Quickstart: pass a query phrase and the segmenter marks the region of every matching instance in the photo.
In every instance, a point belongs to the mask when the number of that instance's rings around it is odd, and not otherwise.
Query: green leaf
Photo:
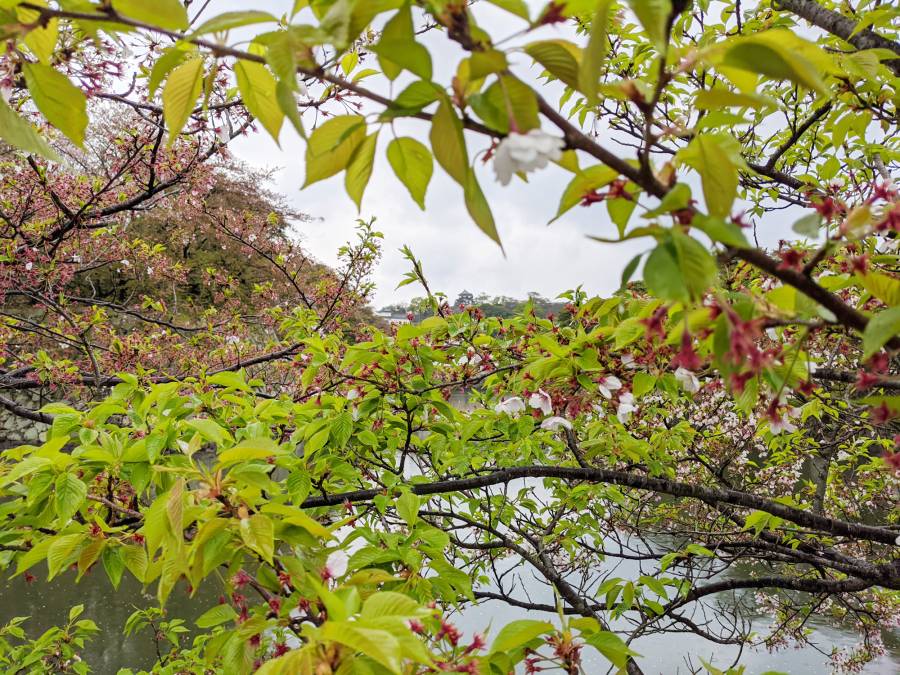
[[[419,496],[406,489],[397,500],[397,512],[410,527],[414,526],[418,520],[418,512],[420,504],[420,500]]]
[[[557,219],[580,202],[584,196],[610,183],[618,177],[618,171],[604,165],[595,165],[577,173],[567,186],[561,197],[557,212],[551,222]]]
[[[272,520],[265,515],[257,513],[240,521],[240,533],[244,542],[248,547],[261,555],[266,562],[272,564],[274,553],[274,526]]]
[[[868,292],[883,302],[888,306],[900,305],[900,279],[880,273],[870,271],[860,277],[863,285]]]
[[[402,137],[392,140],[387,149],[387,158],[396,176],[405,186],[413,199],[421,209],[425,210],[425,197],[430,180],[433,174],[433,159],[431,153],[425,145],[412,137]]]
[[[75,551],[78,547],[86,541],[86,534],[82,531],[77,533],[57,536],[47,550],[47,559],[49,574],[49,579],[54,578],[60,571],[64,570],[73,559]]]
[[[632,258],[623,270],[620,285],[623,289],[628,283],[634,274],[644,254],[640,253]]]
[[[87,485],[72,473],[64,473],[57,478],[55,484],[54,498],[58,517],[64,523],[69,521],[85,501],[87,493]]]
[[[499,50],[491,48],[475,52],[469,57],[469,78],[473,81],[481,79],[491,74],[500,73],[508,69],[509,65],[508,60],[505,53]]]
[[[249,10],[247,11],[236,11],[226,12],[211,18],[206,21],[193,31],[193,36],[198,36],[210,33],[225,32],[233,29],[255,24],[273,22],[277,22],[278,18],[267,12],[255,10]]]
[[[524,619],[511,622],[503,627],[491,644],[490,653],[505,653],[517,649],[536,638],[554,630],[553,626],[550,622]]]
[[[417,601],[406,595],[397,592],[387,591],[375,592],[364,601],[360,616],[364,620],[376,619],[386,617],[400,617],[406,619],[422,615],[427,612]]]
[[[680,159],[694,168],[701,176],[704,196],[710,215],[722,218],[728,217],[736,196],[738,184],[738,166],[733,162],[729,153],[722,147],[715,136],[710,134],[702,134],[695,137],[686,150],[679,154]]]
[[[895,306],[874,315],[869,321],[863,334],[863,342],[864,358],[867,359],[871,356],[890,340],[900,335],[900,306]]]
[[[154,26],[172,30],[183,30],[188,28],[189,22],[186,8],[180,0],[155,0],[151,3],[144,0],[112,0],[112,6],[115,11],[125,17]]]
[[[579,89],[581,50],[575,45],[570,42],[558,39],[533,42],[524,47],[524,51],[547,70],[552,75],[574,89]]]
[[[328,621],[320,628],[320,635],[325,639],[340,643],[369,657],[379,663],[393,673],[401,673],[401,647],[397,638],[386,630],[367,628],[361,626],[359,622],[339,621]]]
[[[644,29],[659,52],[665,53],[668,39],[667,30],[669,18],[673,10],[670,0],[628,0],[628,4],[637,17]]]
[[[101,561],[108,578],[114,589],[118,590],[125,567],[120,548],[108,546],[103,549]]]
[[[671,243],[660,243],[649,255],[645,264],[643,272],[643,278],[649,292],[654,295],[665,300],[684,301],[688,300],[688,290],[682,275],[675,250]]]
[[[390,109],[384,112],[381,117],[401,116],[418,112],[428,105],[438,100],[442,92],[435,84],[421,80],[417,80],[405,88],[394,100]]]
[[[315,129],[309,137],[306,153],[306,178],[304,187],[334,175],[346,168],[356,148],[366,136],[366,127],[364,118],[354,115],[344,115],[331,118]]]
[[[234,463],[263,459],[283,453],[283,451],[275,441],[267,438],[255,438],[242,441],[233,447],[220,453],[218,457],[219,462],[222,466]]]
[[[259,63],[242,60],[238,60],[234,67],[238,87],[247,110],[259,121],[274,140],[278,142],[285,115],[278,103],[276,92],[276,80],[266,67]]]
[[[792,226],[792,230],[799,235],[810,238],[814,238],[818,236],[822,221],[821,215],[817,213],[812,213],[798,219]]]
[[[689,236],[676,231],[672,233],[679,265],[683,279],[689,293],[690,299],[695,300],[699,299],[715,281],[718,269],[715,259],[701,243]]]
[[[306,139],[307,135],[304,127],[293,87],[295,81],[292,77],[290,80],[278,80],[276,87],[276,97],[279,108],[290,122],[301,138]]]
[[[191,428],[196,430],[206,439],[218,445],[222,445],[227,441],[232,441],[232,435],[224,428],[212,419],[206,418],[195,418],[187,421],[186,425]]]
[[[59,20],[53,17],[44,24],[30,29],[25,37],[24,42],[41,64],[50,65],[51,58],[56,48],[59,32],[58,28]],[[18,7],[18,17],[23,24],[33,24],[37,22],[40,16],[39,11],[20,7]]]
[[[618,635],[609,631],[601,631],[588,635],[583,635],[584,641],[596,648],[606,658],[617,667],[623,670],[626,668],[628,660],[630,656],[639,656],[639,654],[630,649]]]
[[[169,146],[173,145],[191,114],[201,90],[203,78],[204,62],[202,58],[195,57],[176,67],[169,75],[163,90],[162,98],[163,104],[163,114],[169,134]]]
[[[692,222],[692,226],[702,231],[714,241],[720,242],[728,246],[741,248],[751,246],[745,236],[741,227],[730,220],[707,216],[703,214],[696,214]]]
[[[632,385],[632,392],[635,398],[639,398],[645,394],[653,390],[657,379],[656,375],[648,373],[637,373],[634,377]]]
[[[163,51],[152,67],[148,80],[148,88],[150,97],[153,97],[158,88],[169,73],[195,51],[194,45],[185,45],[180,43]]]
[[[0,138],[8,144],[25,152],[43,157],[49,160],[59,162],[60,158],[44,139],[28,121],[18,116],[1,97],[0,99]]]
[[[357,147],[347,167],[345,178],[345,187],[348,194],[360,210],[364,191],[372,175],[377,144],[378,130],[367,136]]]
[[[609,46],[607,38],[608,23],[611,6],[611,0],[599,0],[596,11],[591,24],[591,31],[588,43],[583,55],[578,74],[579,89],[587,98],[588,105],[595,107],[598,103],[597,90],[605,59]]]
[[[530,19],[528,5],[525,0],[487,0],[492,4],[527,21]]]
[[[26,64],[23,69],[29,91],[35,104],[48,121],[78,146],[82,147],[88,122],[86,107],[86,98],[83,92],[64,75],[51,67],[41,64]]]
[[[172,487],[166,499],[166,513],[170,529],[180,542],[182,533],[184,528],[184,488],[185,482],[183,478],[179,478]]]
[[[760,74],[776,80],[789,80],[808,89],[824,94],[828,94],[828,89],[821,77],[820,73],[827,69],[827,55],[822,52],[820,56],[816,53],[818,48],[788,31],[781,29],[774,29],[730,40],[722,60],[723,65]],[[811,62],[808,57],[817,58],[817,63]]]
[[[236,619],[238,615],[230,605],[226,604],[218,604],[205,612],[194,621],[198,627],[202,629],[208,629]]]
[[[502,244],[499,237],[491,210],[478,182],[474,171],[469,170],[465,184],[464,195],[466,205],[470,215],[481,230],[502,248]]]
[[[82,578],[100,556],[109,540],[105,538],[90,539],[89,542],[81,551],[77,563],[78,574],[76,578],[76,582]]]
[[[384,59],[411,72],[424,80],[430,80],[432,76],[432,65],[431,56],[426,47],[416,42],[410,6],[406,4],[387,22],[378,43],[371,48],[379,57],[382,67],[389,79],[395,79],[390,75],[397,72],[389,67],[385,68]]]
[[[430,133],[430,138],[433,154],[438,163],[456,182],[465,187],[468,181],[469,169],[467,152],[463,136],[461,121],[456,115],[449,99],[444,95],[433,118]]]

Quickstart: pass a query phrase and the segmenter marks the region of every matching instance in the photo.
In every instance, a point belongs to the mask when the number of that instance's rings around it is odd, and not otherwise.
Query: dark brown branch
[[[803,18],[813,25],[849,43],[858,50],[877,49],[884,49],[892,51],[900,57],[900,44],[875,33],[869,29],[865,29],[853,35],[857,22],[834,11],[823,7],[813,0],[778,0],[772,4],[777,8],[783,9]],[[900,58],[885,62],[895,75],[900,76]]]
[[[834,535],[878,542],[892,546],[896,545],[897,534],[886,528],[838,520],[787,506],[755,495],[735,490],[710,488],[620,471],[591,468],[536,465],[516,467],[498,470],[475,477],[455,479],[410,485],[411,491],[420,496],[443,494],[483,488],[526,478],[555,478],[566,480],[612,484],[679,497],[698,499],[710,503],[722,503],[765,512],[804,527]],[[368,501],[385,492],[381,489],[367,489],[312,497],[303,502],[302,508],[313,508]]]

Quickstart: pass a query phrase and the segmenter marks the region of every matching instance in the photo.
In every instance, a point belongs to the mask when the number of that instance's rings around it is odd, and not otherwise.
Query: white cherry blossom
[[[539,409],[546,415],[550,415],[552,412],[552,404],[550,396],[546,392],[540,389],[529,397],[529,406],[535,409]]]
[[[633,396],[629,391],[620,396],[619,403],[616,415],[618,420],[623,424],[627,422],[633,412],[637,411],[638,407]]]
[[[539,129],[533,129],[524,134],[513,132],[500,142],[496,149],[494,157],[494,168],[498,181],[504,185],[508,185],[514,173],[521,172],[527,172],[546,167],[550,160],[557,161],[561,158],[563,149],[565,144],[563,139],[552,136]]]
[[[478,354],[471,353],[467,353],[459,358],[456,363],[461,366],[469,365],[474,366],[478,366],[482,361],[482,357]]]
[[[639,365],[632,354],[624,354],[620,360],[622,365],[626,368],[631,369],[635,369],[639,367]]]
[[[675,377],[685,391],[689,393],[696,393],[700,388],[700,382],[693,372],[683,367],[679,367],[675,372]]]
[[[608,375],[600,379],[598,384],[600,393],[607,399],[611,399],[612,395],[612,392],[622,388],[622,384],[619,378],[613,375]]]
[[[343,576],[347,571],[349,558],[346,552],[342,550],[336,550],[329,555],[326,561],[325,570],[327,573],[328,578],[338,578]]]
[[[781,417],[770,421],[770,432],[776,436],[784,432],[793,433],[797,431],[798,427],[794,424],[792,420],[797,419],[801,412],[799,408],[789,408]]]
[[[572,429],[572,425],[570,421],[562,417],[556,416],[545,418],[545,420],[540,425],[542,429],[549,430],[556,430],[562,427],[570,430]]]
[[[521,397],[515,396],[501,401],[493,408],[498,413],[503,412],[512,415],[516,415],[526,410],[526,406],[525,403]]]

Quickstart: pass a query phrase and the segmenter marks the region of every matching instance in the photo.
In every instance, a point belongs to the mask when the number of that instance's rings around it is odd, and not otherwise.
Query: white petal
[[[618,390],[622,388],[622,383],[620,379],[613,375],[603,377],[601,384],[611,391]]]
[[[513,161],[507,152],[502,152],[499,148],[495,155],[493,166],[498,181],[505,186],[509,184],[515,171]]]
[[[509,150],[510,157],[516,162],[521,165],[526,165],[534,161],[540,157],[538,150],[532,147],[511,147]]]
[[[571,430],[572,429],[572,425],[570,421],[562,417],[554,416],[545,419],[541,424],[541,429],[551,430],[555,430],[561,427]]]
[[[326,568],[332,578],[338,578],[343,576],[347,570],[349,559],[347,553],[342,550],[337,550],[330,554],[326,561]]]
[[[519,397],[512,397],[498,403],[495,407],[495,411],[500,412],[504,412],[508,414],[513,415],[524,411],[526,408],[524,401]]]

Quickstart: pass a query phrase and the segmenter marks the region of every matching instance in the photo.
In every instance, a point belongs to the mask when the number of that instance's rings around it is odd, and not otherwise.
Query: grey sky
[[[287,123],[281,135],[281,148],[262,132],[237,140],[229,147],[236,156],[257,167],[277,168],[275,187],[299,210],[313,217],[313,222],[301,224],[299,231],[307,249],[321,261],[334,264],[337,247],[352,237],[356,218],[377,218],[377,226],[384,234],[384,258],[375,274],[377,307],[423,293],[416,285],[394,290],[408,267],[397,250],[406,243],[422,261],[434,290],[444,291],[453,298],[461,289],[520,297],[533,290],[550,297],[581,284],[590,292],[607,293],[618,287],[622,269],[635,254],[650,247],[653,242],[641,241],[615,245],[593,242],[586,235],[616,236],[602,203],[586,209],[578,206],[548,227],[547,222],[555,215],[560,194],[572,175],[554,166],[531,175],[528,185],[517,179],[505,188],[496,183],[490,166],[479,166],[478,173],[487,198],[492,207],[507,256],[472,224],[463,203],[461,188],[436,166],[423,213],[412,201],[383,156],[391,135],[386,128],[381,135],[376,165],[359,214],[345,193],[342,174],[300,191],[304,176],[304,143]],[[426,35],[434,58],[436,82],[447,82],[462,55],[438,30]],[[507,37],[522,28],[525,23],[485,3],[476,3],[474,10],[478,19],[496,37]],[[407,120],[396,123],[398,135],[414,135],[425,141],[426,123]],[[546,27],[525,37],[522,41],[571,34],[569,26]],[[211,9],[218,12],[243,6],[237,0],[215,0]],[[468,138],[470,158],[488,147],[484,139]],[[276,0],[267,4],[275,15],[290,9],[290,0]],[[540,92],[552,102],[558,99],[561,89],[543,87]],[[374,77],[365,81],[370,88],[384,91],[387,81]],[[533,81],[540,71],[516,68],[518,74]],[[613,149],[617,145],[600,131],[600,141]],[[533,12],[547,4],[542,0],[529,0]],[[313,112],[303,115],[307,126],[314,124]],[[402,90],[405,80],[394,83],[394,92]]]
[[[384,234],[384,258],[376,273],[376,306],[422,294],[415,285],[393,290],[409,268],[396,249],[407,243],[422,261],[435,290],[442,290],[452,297],[462,289],[523,297],[530,290],[552,297],[581,283],[590,291],[607,292],[617,288],[623,266],[648,243],[612,246],[595,243],[585,237],[587,233],[612,235],[615,227],[609,222],[603,204],[587,209],[578,207],[548,228],[547,223],[555,214],[559,197],[571,175],[555,166],[531,175],[529,185],[517,180],[505,188],[496,183],[490,165],[478,169],[482,186],[492,207],[507,256],[472,224],[463,204],[461,189],[436,166],[423,213],[412,200],[383,157],[389,134],[383,132],[379,145],[379,157],[359,214],[344,190],[342,177],[334,177],[301,191],[304,175],[304,142],[285,124],[280,149],[264,132],[234,141],[230,147],[235,156],[257,167],[277,168],[275,187],[297,208],[316,219],[300,225],[299,232],[308,250],[323,262],[333,263],[338,246],[351,237],[357,218],[377,218],[377,226]],[[498,37],[511,34],[525,24],[482,3],[477,15]],[[459,51],[446,44],[446,38],[435,35],[441,39],[432,45],[452,58],[454,68],[460,57]],[[435,59],[435,81],[449,82],[445,68],[451,59]],[[402,124],[402,133],[422,137],[427,129],[424,123]],[[244,4],[233,0],[214,1],[212,10],[237,9]],[[285,11],[291,3],[287,0],[265,3],[275,15]],[[487,142],[470,139],[470,156],[487,148]],[[372,78],[366,82],[375,89],[386,85]],[[528,3],[534,8],[544,7],[545,2],[532,0]],[[547,38],[560,29],[544,29]],[[313,117],[308,113],[303,120],[312,125]],[[559,95],[555,90],[550,96],[552,101]]]

